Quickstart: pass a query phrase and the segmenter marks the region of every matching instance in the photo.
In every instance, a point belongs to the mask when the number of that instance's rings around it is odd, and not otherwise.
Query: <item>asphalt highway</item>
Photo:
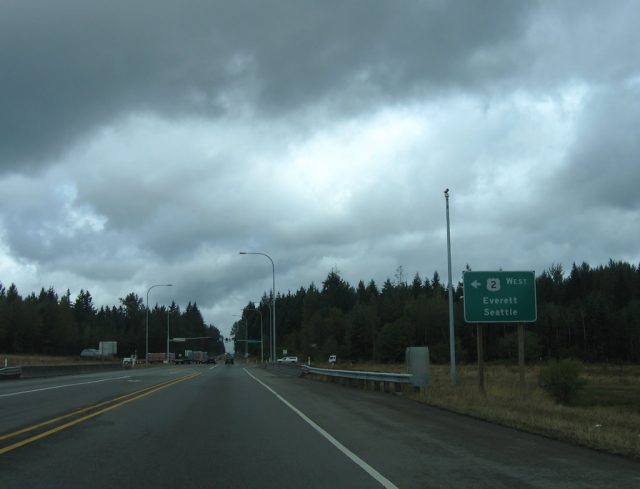
[[[0,488],[231,488],[235,489],[332,488],[635,488],[640,487],[640,463],[500,427],[415,403],[391,394],[368,392],[297,378],[287,369],[275,370],[241,366],[207,365],[155,368],[0,383]]]

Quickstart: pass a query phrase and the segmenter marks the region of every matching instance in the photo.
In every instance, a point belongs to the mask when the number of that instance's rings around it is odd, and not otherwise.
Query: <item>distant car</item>
[[[330,355],[330,356],[328,360],[329,364],[333,364],[332,365],[336,363],[337,359],[336,355]]]
[[[233,365],[234,363],[234,357],[229,354],[228,353],[225,357],[225,365]]]
[[[298,362],[298,357],[296,356],[287,356],[276,360],[278,363],[291,364],[299,363]]]
[[[213,356],[209,356],[211,357],[208,357],[206,363],[209,364],[216,364],[216,361],[214,357]]]
[[[96,349],[86,348],[81,351],[80,356],[83,358],[95,358],[100,357],[100,351]]]
[[[132,368],[136,365],[137,359],[135,355],[130,356],[132,357],[126,357],[122,359],[122,364],[123,368]]]

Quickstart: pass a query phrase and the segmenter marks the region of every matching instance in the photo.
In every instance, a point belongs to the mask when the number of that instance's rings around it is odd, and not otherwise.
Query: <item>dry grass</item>
[[[79,356],[56,356],[34,355],[24,355],[0,354],[0,366],[4,366],[6,358],[8,361],[8,366],[40,366],[61,365],[114,363],[114,360],[109,359],[101,360],[93,358],[91,359],[84,359]]]
[[[640,459],[640,366],[622,366],[592,365],[586,367],[584,377],[589,384],[574,405],[566,406],[555,403],[538,385],[539,366],[526,367],[526,392],[522,397],[519,387],[519,372],[517,366],[491,365],[485,367],[485,382],[486,396],[481,395],[478,388],[478,372],[476,366],[459,366],[457,370],[457,386],[451,386],[449,366],[431,365],[430,384],[426,391],[413,394],[414,399],[428,404],[511,427],[590,447]],[[338,367],[361,370],[406,372],[404,365],[364,365],[342,365]]]

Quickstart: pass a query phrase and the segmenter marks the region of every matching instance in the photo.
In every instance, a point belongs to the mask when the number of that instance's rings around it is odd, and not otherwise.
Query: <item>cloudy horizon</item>
[[[322,282],[334,267],[350,284],[373,279],[380,285],[401,266],[409,282],[417,271],[424,280],[437,271],[445,283],[447,266],[444,188],[450,188],[453,281],[457,283],[466,264],[475,270],[535,270],[537,274],[557,263],[568,270],[572,263],[606,264],[610,259],[640,264],[640,137],[639,4],[631,0],[546,2],[336,1],[239,1],[229,2],[149,0],[100,2],[61,0],[55,3],[8,0],[0,4],[0,139],[0,284],[16,284],[22,295],[52,286],[57,292],[89,290],[97,305],[114,305],[130,291],[144,297],[150,284],[173,283],[175,287],[153,289],[149,304],[197,302],[206,320],[227,335],[239,310],[271,289],[271,265],[265,257],[239,255],[239,251],[265,252],[275,260],[277,292],[284,293]]]

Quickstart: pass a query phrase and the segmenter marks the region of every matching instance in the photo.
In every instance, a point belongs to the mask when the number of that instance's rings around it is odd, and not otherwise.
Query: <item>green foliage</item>
[[[578,361],[571,359],[564,359],[559,361],[553,361],[541,368],[540,373],[539,382],[542,388],[558,402],[565,404],[571,402],[586,383],[580,376],[582,371],[582,366]]]
[[[321,293],[322,303],[324,307],[331,307],[340,309],[343,313],[349,311],[354,305],[356,301],[356,292],[348,283],[341,278],[337,270],[332,270],[323,283],[323,288]]]
[[[379,289],[374,281],[360,281],[355,288],[345,281],[335,269],[329,272],[320,289],[313,284],[285,294],[276,294],[277,347],[286,348],[301,357],[311,356],[314,361],[319,361],[329,354],[338,354],[342,360],[367,361],[374,359],[401,362],[405,346],[428,345],[433,363],[449,362],[449,321],[446,286],[436,271],[430,280],[417,273],[408,283],[402,267],[398,267],[393,281],[387,278]],[[573,265],[567,275],[561,265],[553,265],[536,278],[538,322],[530,326],[524,343],[527,362],[551,358],[575,357],[585,361],[640,363],[640,267],[612,260],[604,266]],[[0,284],[0,352],[25,353],[77,354],[82,348],[96,346],[99,340],[117,340],[120,354],[141,353],[145,342],[146,307],[143,299],[133,292],[123,297],[116,306],[104,306],[97,310],[90,293],[84,289],[73,299],[68,291],[60,297],[52,288],[22,297],[14,284],[6,287]],[[167,311],[173,337],[216,336],[217,329],[207,329],[196,303],[189,303],[183,312],[174,304],[168,308],[155,305],[149,312],[149,333],[150,351],[164,351],[166,346]],[[231,334],[242,340],[246,328],[250,339],[264,338],[265,354],[269,353],[271,322],[271,294],[265,292],[259,304],[249,303],[241,320]],[[517,342],[511,326],[487,325],[484,331],[486,361],[517,357]],[[475,361],[476,343],[475,328],[464,323],[462,309],[462,290],[459,283],[453,297],[456,337],[456,358],[460,361]],[[248,350],[254,356],[260,353],[260,343],[251,343]],[[209,351],[224,349],[223,341],[218,337]],[[244,351],[244,343],[238,342],[238,351]]]
[[[95,308],[91,294],[83,289],[73,302],[68,290],[60,298],[52,288],[42,289],[38,295],[33,293],[24,298],[20,296],[15,285],[11,285],[7,291],[0,283],[0,353],[48,354],[53,355],[77,355],[83,348],[96,347],[101,340],[118,341],[118,350],[121,355],[127,355],[137,350],[139,355],[143,354],[145,342],[145,328],[146,310],[142,299],[132,292],[120,300],[120,306]],[[150,351],[166,351],[167,314],[171,316],[171,335],[175,337],[193,337],[210,336],[214,340],[200,346],[214,353],[224,352],[224,345],[217,328],[205,325],[197,305],[189,303],[183,314],[175,304],[168,308],[156,306],[149,313],[149,339]]]
[[[541,347],[539,336],[535,333],[531,331],[525,331],[524,351],[525,357],[525,361],[528,363],[540,361]],[[516,331],[508,334],[499,340],[499,345],[500,357],[514,361],[518,361],[518,337]]]
[[[395,362],[400,362],[404,360],[404,355],[406,347],[410,345],[409,338],[409,326],[406,321],[401,320],[384,325],[378,336],[376,344],[376,359],[382,362],[388,363]]]
[[[363,361],[370,360],[373,355],[375,341],[378,328],[378,319],[374,305],[368,304],[357,304],[349,315],[348,320],[346,334],[346,357],[354,361]]]

